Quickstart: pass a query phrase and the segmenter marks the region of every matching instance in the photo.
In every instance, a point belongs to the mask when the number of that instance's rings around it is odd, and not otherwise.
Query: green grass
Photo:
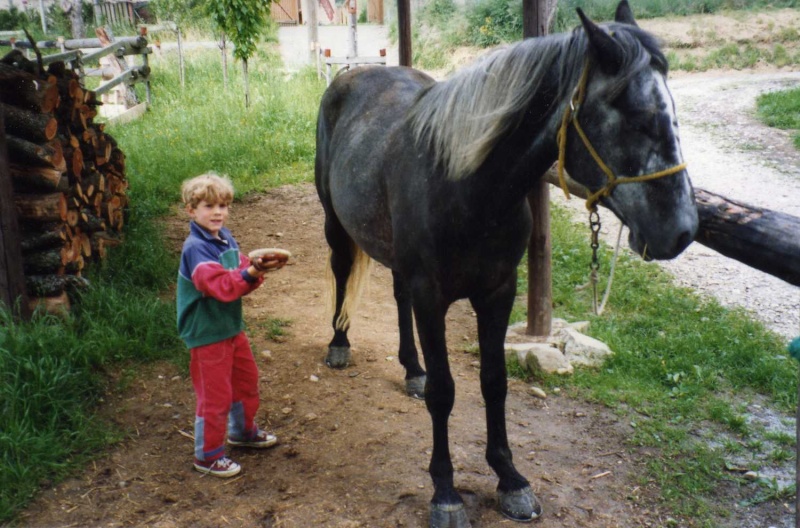
[[[800,88],[795,88],[785,91],[773,92],[760,95],[757,100],[757,111],[760,118],[766,125],[793,131],[794,145],[800,150]]]
[[[790,414],[797,406],[797,366],[787,357],[783,341],[741,311],[725,309],[714,301],[704,300],[687,290],[672,286],[670,277],[656,265],[622,255],[618,263],[611,294],[605,313],[599,317],[592,316],[590,289],[578,291],[574,288],[587,282],[590,257],[587,227],[573,223],[566,212],[555,207],[551,224],[553,240],[553,299],[556,316],[571,320],[591,320],[590,335],[608,344],[615,353],[599,370],[578,369],[570,382],[555,376],[537,380],[547,386],[567,387],[572,395],[606,405],[631,424],[630,445],[658,449],[660,454],[651,458],[644,480],[658,482],[667,505],[679,516],[700,512],[709,517],[722,513],[714,508],[713,492],[717,482],[726,478],[723,449],[717,449],[697,440],[693,433],[699,426],[732,438],[745,439],[753,435],[733,395],[766,394],[778,410]],[[793,438],[784,438],[776,449],[765,441],[750,447],[775,462],[785,461],[794,445]],[[612,251],[605,247],[601,259],[603,271],[608,269]],[[527,291],[526,271],[520,268],[520,291]],[[524,318],[522,306],[514,313]],[[601,278],[600,291],[606,286]]]

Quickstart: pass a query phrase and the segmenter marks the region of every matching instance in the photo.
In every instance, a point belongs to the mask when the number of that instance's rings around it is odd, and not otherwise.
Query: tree
[[[71,26],[72,37],[76,39],[84,38],[86,35],[86,30],[83,18],[83,4],[82,0],[61,0],[61,6],[64,12],[69,18]]]
[[[249,107],[248,66],[248,60],[256,50],[258,40],[266,28],[270,10],[270,0],[209,0],[207,6],[209,14],[216,25],[234,44],[234,58],[242,60],[246,107]]]

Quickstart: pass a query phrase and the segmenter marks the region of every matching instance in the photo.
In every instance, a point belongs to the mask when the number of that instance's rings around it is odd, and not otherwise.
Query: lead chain
[[[599,234],[601,227],[599,212],[595,209],[589,212],[589,221],[591,232],[591,239],[592,259],[590,265],[590,280],[592,287],[593,296],[592,301],[593,310],[595,315],[599,315],[597,286],[598,282],[599,258],[598,260]]]

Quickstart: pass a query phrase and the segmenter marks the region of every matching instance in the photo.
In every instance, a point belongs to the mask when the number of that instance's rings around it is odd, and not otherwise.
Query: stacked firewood
[[[26,286],[30,297],[36,302],[44,302],[48,309],[69,304],[67,292],[86,283],[81,273],[89,262],[103,260],[108,246],[119,244],[128,202],[124,155],[113,138],[104,132],[104,124],[93,123],[100,103],[92,91],[84,89],[78,75],[61,63],[53,63],[44,71],[18,52],[13,51],[0,60],[0,109],[3,113],[10,171],[20,228]]]

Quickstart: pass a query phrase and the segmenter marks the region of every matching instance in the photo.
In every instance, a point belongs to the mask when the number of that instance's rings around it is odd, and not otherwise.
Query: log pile
[[[88,263],[104,259],[107,247],[119,244],[128,203],[125,156],[113,138],[104,132],[104,125],[93,121],[100,103],[94,93],[84,89],[77,74],[60,63],[53,63],[44,72],[19,53],[13,51],[0,60],[0,110],[4,115],[10,173],[21,238],[22,256],[27,291],[34,303],[44,303],[46,308],[69,306],[67,292],[87,284],[81,273]]]

